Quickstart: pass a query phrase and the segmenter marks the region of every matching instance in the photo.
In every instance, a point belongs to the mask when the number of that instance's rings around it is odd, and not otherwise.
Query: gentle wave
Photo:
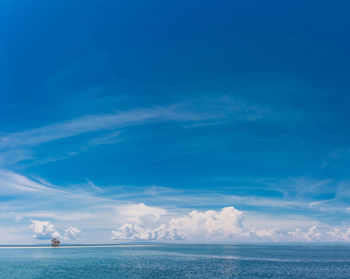
[[[137,244],[135,245],[122,244],[118,245],[78,245],[80,246],[73,245],[71,246],[69,245],[57,247],[45,246],[0,246],[0,249],[63,249],[82,248],[114,248],[133,247],[143,247],[158,246],[156,245],[149,245]]]
[[[224,256],[218,255],[207,255],[189,254],[183,253],[169,252],[157,251],[157,254],[171,255],[176,256],[184,256],[198,258],[203,258],[224,259],[230,260],[251,261],[258,261],[279,262],[350,262],[350,259],[297,259],[290,259],[274,258],[252,257],[232,256],[228,255]]]
[[[293,263],[308,262],[312,263],[323,262],[327,263],[330,262],[339,262],[350,263],[350,259],[288,259],[282,258],[260,257],[250,257],[227,255],[205,255],[182,253],[176,252],[156,251],[147,251],[147,253],[159,255],[176,256],[180,257],[199,258],[224,259],[223,260],[249,261],[272,262],[280,262]],[[119,244],[115,245],[73,245],[61,246],[58,248],[54,248],[50,246],[0,246],[0,249],[68,249],[91,248],[115,248],[152,247],[163,246],[158,244]]]

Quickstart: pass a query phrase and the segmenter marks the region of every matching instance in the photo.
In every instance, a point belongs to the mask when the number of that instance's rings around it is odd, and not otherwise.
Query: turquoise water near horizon
[[[238,245],[131,245],[109,246],[64,246],[59,248],[39,247],[1,247],[0,252],[0,278],[19,278],[23,279],[32,278],[148,278],[156,279],[161,278],[297,278],[350,278],[350,245],[284,245],[262,244],[256,245],[240,244]]]

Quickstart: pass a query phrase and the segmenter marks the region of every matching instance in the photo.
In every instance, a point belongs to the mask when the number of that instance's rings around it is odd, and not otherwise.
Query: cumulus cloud
[[[81,232],[82,231],[77,228],[71,226],[66,229],[65,228],[64,235],[63,239],[66,240],[75,240],[79,239]]]
[[[246,231],[245,234],[245,235],[248,240],[255,241],[274,241],[283,239],[283,233],[277,228],[258,228],[252,227],[252,228]]]
[[[30,229],[33,230],[34,233],[33,238],[38,239],[50,239],[54,237],[57,238],[61,238],[61,236],[52,223],[48,221],[46,221],[32,220],[32,224],[30,225]]]
[[[32,224],[28,227],[34,232],[33,239],[45,240],[53,238],[56,238],[66,240],[76,240],[80,238],[81,232],[79,229],[71,226],[65,229],[64,232],[63,237],[56,228],[50,221],[46,221],[32,220]]]
[[[211,243],[248,241],[259,242],[350,242],[350,228],[332,228],[321,226],[321,228],[315,225],[308,227],[296,228],[292,230],[281,229],[276,227],[254,227],[251,223],[247,223],[244,219],[244,213],[233,207],[226,207],[217,211],[213,210],[199,211],[195,210],[182,216],[170,218],[166,210],[155,207],[150,207],[144,204],[132,204],[124,206],[118,207],[118,210],[125,209],[124,218],[130,218],[130,220],[113,230],[111,239],[122,241],[157,241],[172,242],[176,241],[189,242]],[[32,220],[30,228],[34,233],[33,238],[38,239],[48,239],[55,237],[64,240],[80,240],[81,230],[72,226],[66,228],[62,235],[50,221],[46,221]],[[167,217],[167,221],[163,220]]]
[[[314,241],[318,241],[322,240],[322,234],[315,225],[311,227],[305,232],[298,228],[293,231],[289,232],[288,231],[288,236],[290,236],[291,240],[296,241],[308,241],[306,242]]]
[[[345,242],[350,241],[350,228],[345,229],[344,231],[338,228],[335,228],[331,231],[327,232],[327,236],[334,241],[341,241],[339,242],[347,241]]]
[[[210,210],[201,212],[197,211],[193,211],[187,215],[179,218],[172,218],[168,223],[160,225],[152,229],[141,222],[127,223],[117,229],[112,231],[112,239],[119,240],[181,240],[198,241],[231,240],[242,234],[242,223],[243,213],[233,207],[226,207],[219,211]]]
[[[158,227],[154,229],[148,228],[141,224],[130,223],[126,223],[120,227],[116,230],[112,231],[112,239],[117,240],[178,240],[183,239],[177,232],[176,230],[171,231],[164,223]]]
[[[167,214],[166,210],[162,208],[150,206],[145,205],[144,203],[139,203],[141,204],[131,204],[119,206],[115,209],[117,209],[117,214],[120,215],[120,218],[127,220],[130,222],[137,223],[150,223],[158,221],[160,217]]]
[[[322,232],[315,226],[311,226],[308,230],[304,231],[300,229],[295,229],[294,231],[290,232],[287,233],[289,237],[288,241],[293,241],[314,242],[320,241],[327,242],[349,242],[350,240],[350,228],[334,228],[329,231],[325,230]]]
[[[344,229],[335,228],[330,231],[324,228],[322,230],[315,225],[307,228],[297,228],[291,231],[287,230],[282,230],[276,227],[263,227],[257,228],[249,224],[245,224],[243,212],[233,207],[226,207],[219,211],[212,210],[202,211],[193,211],[186,215],[181,217],[172,218],[166,222],[153,226],[148,222],[141,218],[132,217],[130,221],[125,223],[116,229],[112,231],[112,240],[133,240],[156,241],[178,241],[201,242],[256,241],[279,242],[318,242],[325,241],[329,242],[340,241],[350,241],[350,228]],[[142,204],[141,208],[147,206]]]
[[[177,230],[183,238],[190,239],[229,239],[242,232],[242,221],[243,213],[233,207],[226,207],[218,212],[213,210],[209,210],[204,212],[193,211],[187,216],[180,218],[175,218],[170,220],[169,225],[170,229]]]

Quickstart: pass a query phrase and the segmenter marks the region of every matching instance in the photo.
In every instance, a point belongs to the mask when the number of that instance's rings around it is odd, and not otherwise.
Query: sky
[[[350,241],[350,157],[349,102],[350,46],[348,9],[350,4],[346,1],[209,1],[22,1],[16,0],[0,2],[0,244],[47,244],[52,237],[58,237],[65,243],[121,243],[134,241],[223,243],[252,242]]]

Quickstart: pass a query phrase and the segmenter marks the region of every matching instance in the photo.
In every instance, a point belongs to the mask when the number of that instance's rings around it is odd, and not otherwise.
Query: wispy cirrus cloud
[[[17,195],[21,198],[25,198],[29,196],[33,199],[37,199],[40,204],[44,204],[66,202],[69,204],[103,205],[110,205],[117,201],[121,204],[118,210],[118,215],[135,215],[136,211],[144,213],[147,212],[154,217],[165,214],[161,209],[148,207],[143,208],[142,203],[151,203],[159,206],[170,205],[176,208],[204,208],[207,206],[216,207],[220,204],[233,204],[254,210],[263,210],[267,212],[271,210],[280,209],[287,210],[290,212],[303,212],[307,211],[311,212],[336,213],[348,214],[347,205],[343,203],[338,199],[321,200],[319,199],[315,200],[309,197],[302,197],[297,199],[293,199],[285,197],[278,198],[274,197],[260,197],[253,194],[243,196],[217,191],[204,190],[198,191],[182,189],[182,190],[156,186],[127,186],[129,185],[112,186],[102,188],[96,185],[86,177],[85,182],[67,187],[60,187],[52,184],[40,178],[29,178],[21,174],[5,169],[0,169],[0,181],[2,191],[0,195]],[[127,203],[135,203],[140,204],[137,209],[136,207],[129,208]],[[315,185],[323,185],[323,182],[317,183],[311,179]],[[37,213],[43,211],[37,210],[33,211]]]
[[[48,125],[43,127],[31,129],[19,132],[7,133],[3,133],[0,139],[0,148],[14,148],[14,147],[35,145],[78,135],[88,133],[104,130],[115,129],[127,126],[144,124],[150,122],[174,121],[185,122],[199,122],[212,120],[229,119],[239,121],[253,121],[262,118],[270,113],[269,109],[257,105],[240,102],[227,97],[216,100],[208,100],[189,103],[180,103],[167,106],[158,106],[150,108],[140,108],[103,114],[89,114],[73,119]],[[94,139],[96,143],[105,143],[113,140],[118,135],[113,133],[103,137]]]
[[[1,195],[8,195],[17,196],[17,199],[2,202],[0,218],[0,226],[4,221],[7,225],[11,219],[16,224],[24,224],[31,222],[30,230],[35,232],[35,239],[46,239],[54,235],[66,240],[79,239],[80,230],[104,232],[105,238],[99,241],[109,242],[109,236],[105,233],[114,229],[111,237],[116,240],[197,241],[201,242],[242,241],[349,241],[350,235],[347,227],[335,227],[309,219],[303,220],[303,215],[288,216],[284,215],[279,218],[265,213],[260,209],[269,206],[273,208],[309,207],[313,210],[316,205],[292,203],[288,204],[283,200],[279,201],[265,200],[263,198],[222,196],[212,193],[201,193],[202,196],[188,195],[179,191],[172,191],[168,188],[152,186],[147,189],[140,195],[130,193],[126,196],[115,194],[109,190],[99,191],[94,183],[89,180],[84,184],[77,185],[68,189],[56,186],[40,178],[33,180],[23,175],[6,170],[0,170],[0,181],[4,181]],[[234,204],[239,207],[253,204],[253,210],[240,210],[231,206],[225,207],[218,210],[206,210],[216,206],[214,201],[219,199],[224,204]],[[99,237],[96,232],[89,241]],[[204,208],[192,211],[191,207]],[[178,205],[173,200],[178,200]]]
[[[263,119],[274,114],[270,108],[251,103],[246,103],[226,96],[222,96],[214,99],[204,98],[189,100],[168,105],[113,111],[109,113],[95,114],[84,114],[79,117],[25,130],[12,132],[0,131],[0,167],[10,168],[19,163],[24,167],[40,165],[69,159],[96,147],[102,145],[114,144],[128,139],[128,133],[122,129],[156,123],[172,122],[179,124],[177,128],[195,128],[204,125],[220,125],[231,121],[244,122],[249,122]],[[61,142],[54,141],[80,136],[79,141],[72,141],[61,151]],[[53,148],[47,146],[43,149],[39,149],[39,145],[52,142]],[[52,150],[60,150],[53,153]]]
[[[52,187],[50,187],[44,184],[30,179],[25,176],[8,170],[0,169],[0,181],[1,185],[2,193],[3,194],[7,192],[13,193],[14,192],[44,192],[49,193],[47,192],[61,193],[61,191]]]
[[[22,131],[10,132],[0,132],[0,166],[12,166],[19,162],[25,161],[25,165],[40,165],[60,160],[65,160],[84,152],[96,146],[116,143],[125,139],[121,135],[121,130],[128,127],[137,126],[153,123],[175,122],[181,123],[180,127],[187,128],[195,128],[201,126],[205,126],[220,125],[231,121],[248,122],[259,120],[272,115],[271,109],[259,105],[246,103],[223,95],[223,97],[214,99],[208,99],[204,98],[200,99],[177,103],[165,106],[157,106],[146,108],[135,108],[127,110],[121,110],[100,114],[85,114],[80,117]],[[63,151],[58,154],[46,154],[43,156],[38,155],[35,149],[38,145],[72,137],[80,136],[84,136],[79,146],[75,146]]]
[[[85,115],[81,117],[63,122],[50,125],[21,132],[17,132],[4,135],[0,138],[0,147],[12,147],[30,145],[34,145],[64,138],[75,136],[83,133],[116,128],[126,125],[130,125],[146,121],[160,117],[164,114],[164,110],[157,108],[155,109],[140,109],[124,112],[118,112],[109,114],[95,115]]]

